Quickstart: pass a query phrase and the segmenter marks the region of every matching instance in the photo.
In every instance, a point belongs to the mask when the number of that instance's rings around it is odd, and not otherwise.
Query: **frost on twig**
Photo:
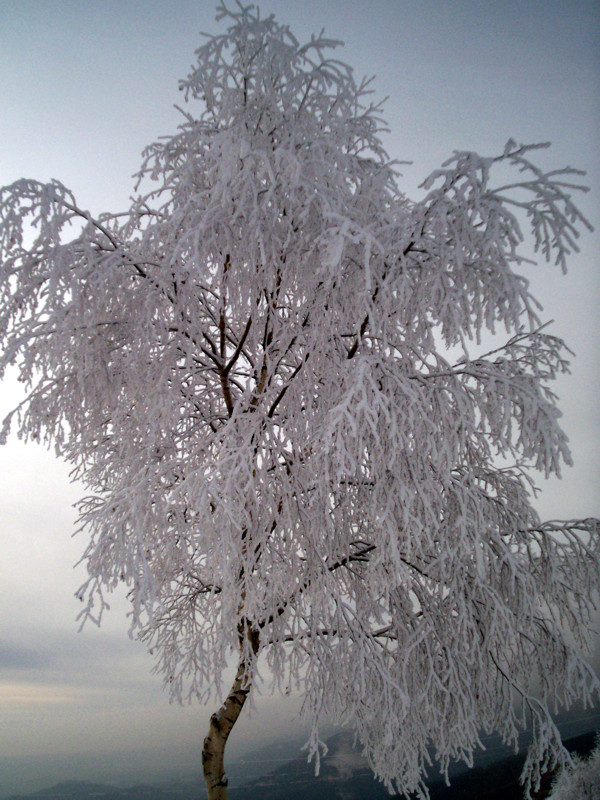
[[[556,777],[552,786],[552,790],[549,796],[549,800],[600,800],[600,741],[597,737],[595,748],[586,759],[576,755],[571,762]]]

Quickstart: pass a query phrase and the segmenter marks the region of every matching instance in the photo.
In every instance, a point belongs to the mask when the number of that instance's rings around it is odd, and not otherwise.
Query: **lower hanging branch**
[[[246,622],[240,626],[240,660],[234,681],[226,699],[220,709],[211,716],[208,734],[204,740],[202,755],[203,770],[208,794],[208,800],[228,800],[227,785],[228,781],[224,766],[224,758],[226,742],[241,712],[251,688],[249,677],[249,663],[243,652],[244,637],[247,637],[252,649],[253,655],[257,655],[259,643],[259,633],[251,629],[250,623]]]

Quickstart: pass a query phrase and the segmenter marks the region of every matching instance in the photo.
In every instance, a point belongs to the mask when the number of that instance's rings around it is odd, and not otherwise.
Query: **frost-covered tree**
[[[600,800],[600,738],[597,738],[595,750],[585,759],[574,755],[572,765],[568,765],[554,781],[549,800]]]
[[[309,751],[319,757],[319,723],[328,716],[355,727],[374,771],[392,789],[424,795],[423,775],[432,752],[444,771],[452,758],[470,761],[481,731],[497,730],[510,743],[526,723],[534,734],[524,778],[534,786],[541,768],[565,759],[548,707],[598,694],[599,684],[577,649],[584,641],[600,575],[599,521],[542,522],[532,505],[532,474],[555,474],[570,457],[550,381],[568,368],[564,343],[542,327],[522,267],[520,219],[527,219],[538,255],[563,267],[585,220],[571,200],[574,170],[541,171],[532,161],[536,148],[509,142],[497,158],[460,151],[425,181],[422,200],[407,199],[380,138],[383,124],[366,80],[356,84],[351,68],[329,55],[337,43],[320,36],[301,46],[287,28],[249,8],[219,8],[230,27],[199,47],[196,65],[182,85],[188,105],[178,132],[146,149],[135,199],[127,213],[91,216],[64,185],[23,179],[0,190],[0,332],[3,369],[17,363],[28,397],[5,422],[5,437],[13,419],[22,438],[52,443],[90,492],[80,502],[80,523],[89,536],[83,617],[99,621],[109,592],[123,581],[130,589],[132,629],[147,642],[173,695],[180,700],[218,696],[227,665],[234,668],[233,684],[211,721],[202,756],[210,799],[227,797],[223,758],[226,740],[250,692],[265,686],[302,691],[304,712],[313,724]]]

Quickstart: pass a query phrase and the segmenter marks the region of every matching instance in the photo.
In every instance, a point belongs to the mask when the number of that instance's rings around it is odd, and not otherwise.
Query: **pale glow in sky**
[[[415,196],[419,182],[455,149],[473,149],[488,155],[498,153],[510,136],[522,142],[553,141],[553,150],[542,155],[543,164],[585,168],[591,192],[580,203],[597,230],[584,236],[567,278],[545,264],[528,274],[557,335],[563,336],[577,355],[572,376],[558,385],[565,413],[564,426],[571,439],[575,467],[544,488],[538,505],[544,517],[600,516],[599,398],[600,308],[600,13],[595,2],[480,0],[374,0],[368,5],[357,0],[271,0],[260,4],[263,14],[274,12],[302,41],[324,26],[326,33],[347,43],[339,57],[355,66],[357,74],[376,74],[376,94],[388,97],[385,114],[392,130],[385,140],[392,157],[415,162],[404,168],[406,193]],[[71,539],[75,515],[71,507],[81,491],[68,483],[68,469],[40,447],[24,446],[13,438],[0,454],[0,797],[16,788],[9,775],[20,757],[30,762],[42,755],[162,748],[165,764],[178,747],[198,754],[208,717],[204,709],[170,706],[142,646],[127,639],[126,603],[119,597],[101,630],[90,627],[77,634],[75,591],[84,578],[81,568],[72,569],[83,549],[83,536]],[[186,74],[202,30],[217,31],[213,1],[181,0],[169,6],[158,0],[139,3],[109,0],[3,0],[0,11],[0,185],[24,176],[46,180],[56,177],[72,189],[81,204],[94,212],[125,208],[143,147],[177,126],[178,79]],[[232,751],[296,724],[294,700],[264,700],[255,719],[242,718],[232,738]],[[19,392],[10,377],[0,388],[0,412],[10,410]],[[23,789],[46,785],[49,772],[21,776]],[[115,779],[107,765],[105,780]]]

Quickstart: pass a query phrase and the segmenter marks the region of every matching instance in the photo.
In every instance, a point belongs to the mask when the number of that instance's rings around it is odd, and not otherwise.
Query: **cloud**
[[[80,633],[74,619],[47,622],[43,616],[21,609],[22,614],[17,621],[5,626],[0,639],[0,691],[6,696],[8,685],[10,690],[29,691],[28,687],[37,686],[41,692],[51,688],[57,698],[66,699],[67,690],[80,701],[82,712],[85,706],[95,706],[129,708],[154,705],[164,700],[160,679],[152,675],[153,660],[141,643],[128,637],[126,620],[123,615],[116,615],[106,627],[85,626]]]
[[[49,705],[53,706],[62,705],[73,705],[81,703],[83,697],[94,690],[70,686],[58,687],[54,685],[42,685],[35,683],[21,682],[23,683],[0,683],[0,710],[12,707],[17,708],[22,712],[31,706]]]
[[[13,672],[19,672],[44,668],[45,664],[44,659],[42,654],[20,644],[4,640],[0,640],[0,673],[8,671]]]

